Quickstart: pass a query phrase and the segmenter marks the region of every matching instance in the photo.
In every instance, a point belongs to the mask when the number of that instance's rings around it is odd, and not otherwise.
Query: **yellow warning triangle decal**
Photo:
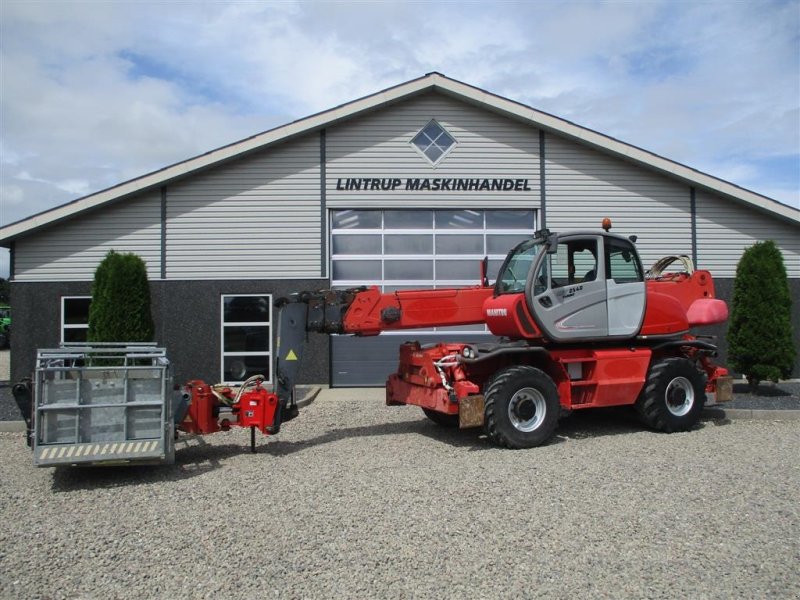
[[[293,350],[290,350],[288,354],[287,355],[285,360],[290,361],[297,361],[298,359],[297,355],[295,354]]]

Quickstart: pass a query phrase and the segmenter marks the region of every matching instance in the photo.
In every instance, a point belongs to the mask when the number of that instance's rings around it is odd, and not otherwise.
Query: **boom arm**
[[[484,323],[483,302],[493,294],[493,287],[486,286],[452,289],[398,291],[383,294],[375,286],[337,290],[324,290],[312,292],[301,292],[279,300],[276,304],[280,310],[277,351],[275,392],[280,399],[282,409],[293,406],[292,392],[304,351],[306,333],[310,331],[329,334],[350,334],[362,336],[374,336],[384,331]]]
[[[451,326],[484,323],[482,307],[484,300],[494,292],[489,286],[452,289],[398,291],[389,293],[381,293],[377,287],[364,287],[340,291],[332,290],[300,295],[299,300],[309,303],[308,330],[324,333],[340,333],[364,336],[374,336],[384,331],[443,326]]]

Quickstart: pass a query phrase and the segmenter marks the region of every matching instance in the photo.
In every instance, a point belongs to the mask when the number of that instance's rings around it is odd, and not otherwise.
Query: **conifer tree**
[[[785,266],[780,251],[774,241],[760,242],[745,250],[738,264],[734,286],[728,334],[729,351],[729,363],[732,368],[746,376],[752,391],[756,389],[760,381],[786,379],[791,375],[795,357],[795,350],[792,336],[791,307],[792,303]]]
[[[124,342],[153,341],[154,327],[151,312],[150,291],[145,262],[135,254],[121,254],[111,250],[96,269],[92,290],[92,301],[90,306],[88,338],[89,342]]]

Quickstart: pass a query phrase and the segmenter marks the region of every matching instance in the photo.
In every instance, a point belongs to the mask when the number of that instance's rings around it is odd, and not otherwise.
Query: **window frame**
[[[67,329],[78,330],[86,330],[88,339],[88,333],[89,325],[87,312],[87,320],[86,324],[69,324],[65,323],[66,305],[66,300],[89,300],[91,305],[92,295],[78,295],[74,296],[60,296],[60,344],[69,343],[65,341],[65,332]]]
[[[458,140],[451,132],[435,119],[430,119],[427,123],[414,134],[408,142],[416,152],[435,168],[452,150],[458,146]],[[426,146],[425,150],[421,149],[414,141],[432,124],[435,124],[442,132]],[[448,136],[453,142],[439,157],[433,160],[427,155],[427,151],[434,145],[441,151],[441,146],[435,142],[442,136],[442,133]],[[430,136],[424,134],[429,140]]]
[[[233,356],[262,356],[266,358],[266,362],[269,366],[269,374],[264,383],[271,384],[274,376],[273,351],[273,323],[274,319],[273,302],[273,295],[269,293],[255,293],[239,294],[221,293],[220,299],[220,382],[226,385],[239,385],[245,381],[225,380],[225,358]],[[225,322],[225,299],[230,298],[241,298],[243,297],[264,297],[268,298],[269,314],[269,321]],[[225,351],[225,326],[233,327],[240,327],[247,326],[251,327],[266,326],[268,331],[268,351]]]

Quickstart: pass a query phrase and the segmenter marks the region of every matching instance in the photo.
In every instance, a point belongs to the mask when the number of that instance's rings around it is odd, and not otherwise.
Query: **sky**
[[[512,2],[311,2],[71,1],[0,0],[0,227],[198,154],[434,71],[572,121],[800,209],[800,0],[782,1]],[[0,277],[8,276],[8,253],[0,248]]]

